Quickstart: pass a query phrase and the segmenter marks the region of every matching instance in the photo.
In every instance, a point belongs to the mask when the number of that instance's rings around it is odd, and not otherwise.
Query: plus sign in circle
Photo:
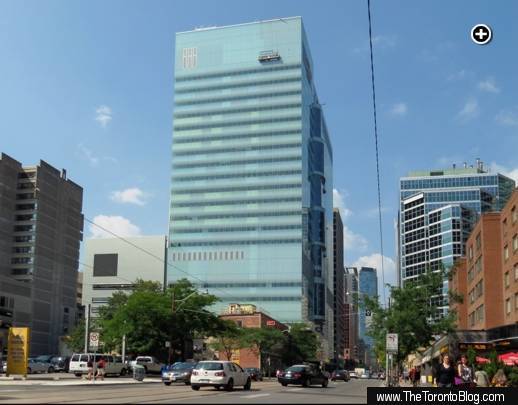
[[[472,28],[471,33],[471,37],[474,42],[479,45],[485,45],[489,43],[491,41],[492,37],[492,31],[490,27],[488,25],[484,24],[477,24]]]

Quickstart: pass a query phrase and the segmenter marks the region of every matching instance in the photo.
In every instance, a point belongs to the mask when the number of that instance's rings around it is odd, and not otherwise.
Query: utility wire
[[[133,243],[125,238],[118,235],[112,231],[98,224],[86,217],[84,217],[84,220],[93,225],[117,238],[132,246],[137,249],[161,262],[161,263],[169,265],[184,274],[188,277],[196,280],[204,284],[208,281],[199,278],[191,274],[177,266],[147,250]],[[216,287],[211,287],[212,290],[216,290],[229,297],[233,299],[236,298],[230,294],[226,291]],[[259,306],[257,306],[261,311],[269,315],[269,312],[263,308]]]
[[[381,194],[380,181],[379,156],[378,140],[377,117],[375,83],[374,64],[373,55],[372,32],[371,9],[370,0],[367,0],[368,10],[369,35],[370,55],[371,77],[372,90],[373,110],[374,125],[375,147],[376,161],[377,183],[378,205],[379,223],[380,241],[381,261],[382,283],[383,305],[385,305],[385,288],[384,265],[383,233],[382,224]]]

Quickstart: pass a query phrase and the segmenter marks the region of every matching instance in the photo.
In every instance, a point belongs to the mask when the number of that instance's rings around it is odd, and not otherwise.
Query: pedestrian
[[[476,371],[475,374],[475,380],[477,387],[489,387],[489,378],[487,372],[483,370],[482,366],[478,366]]]
[[[412,367],[409,373],[409,378],[412,386],[415,386],[415,375],[416,371],[415,367]]]
[[[99,377],[100,380],[104,380],[105,370],[106,363],[104,358],[102,355],[97,363],[97,370],[96,377]]]
[[[416,387],[420,385],[421,374],[420,370],[420,366],[416,366],[418,367],[415,367],[414,384],[412,384]]]
[[[499,369],[495,374],[491,382],[491,386],[496,387],[503,387],[507,386],[507,379],[505,373],[503,369]]]
[[[467,355],[462,355],[460,362],[457,367],[457,373],[461,383],[457,385],[465,387],[469,387],[473,385],[473,371],[471,367],[468,363]]]
[[[87,367],[88,373],[86,378],[87,380],[91,380],[93,377],[93,360],[91,356],[88,356]]]
[[[435,379],[435,381],[438,387],[452,387],[454,383],[455,373],[455,369],[451,362],[450,356],[448,354],[444,354],[442,361],[437,368]]]

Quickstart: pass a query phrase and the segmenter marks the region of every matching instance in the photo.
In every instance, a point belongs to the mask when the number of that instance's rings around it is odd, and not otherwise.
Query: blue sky
[[[348,1],[240,1],[127,1],[1,1],[0,6],[0,150],[29,165],[43,159],[56,167],[67,169],[69,177],[84,187],[84,215],[122,234],[163,234],[167,233],[173,94],[173,50],[175,33],[201,26],[224,25],[296,15],[302,15],[315,64],[315,78],[321,102],[325,104],[326,116],[334,147],[334,182],[336,200],[341,206],[346,226],[346,264],[379,264],[379,246],[366,0]],[[385,281],[394,281],[394,221],[397,211],[398,178],[411,170],[471,163],[478,157],[492,167],[518,177],[518,72],[516,46],[518,35],[518,4],[513,2],[461,1],[440,4],[436,2],[390,1],[372,0],[372,8],[377,88],[386,272]],[[475,23],[488,23],[494,30],[494,40],[487,46],[475,46],[468,34]],[[98,236],[98,231],[85,224],[85,236]]]

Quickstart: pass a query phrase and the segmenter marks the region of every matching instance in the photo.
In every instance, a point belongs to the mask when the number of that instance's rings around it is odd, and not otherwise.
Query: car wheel
[[[54,373],[54,369],[52,366],[48,368],[47,372],[50,373]]]
[[[324,379],[322,383],[322,387],[325,388],[328,386],[328,379]]]
[[[303,387],[308,387],[310,385],[310,381],[309,383],[308,379],[303,380],[303,384],[302,382]]]
[[[119,375],[122,377],[126,375],[127,374],[127,370],[124,368],[122,368]]]
[[[171,384],[171,382],[165,381],[164,380],[164,384],[167,386],[170,386]]]
[[[75,373],[74,375],[77,377],[81,377],[83,375],[80,373]]]
[[[27,370],[27,374],[31,374],[32,371],[30,367],[28,367]]]
[[[189,380],[187,380],[183,383],[185,383],[186,386],[187,384],[187,386],[191,384]]]
[[[251,389],[251,380],[252,379],[248,378],[246,383],[243,388],[247,391]]]
[[[194,385],[191,386],[192,390],[198,391],[200,390],[200,386]]]
[[[289,384],[286,383],[281,383],[282,386],[285,387]]]
[[[219,391],[221,387],[218,385],[214,387],[215,389]]]
[[[227,390],[225,391],[233,391],[234,385],[233,379],[231,378],[226,385],[225,389]]]

